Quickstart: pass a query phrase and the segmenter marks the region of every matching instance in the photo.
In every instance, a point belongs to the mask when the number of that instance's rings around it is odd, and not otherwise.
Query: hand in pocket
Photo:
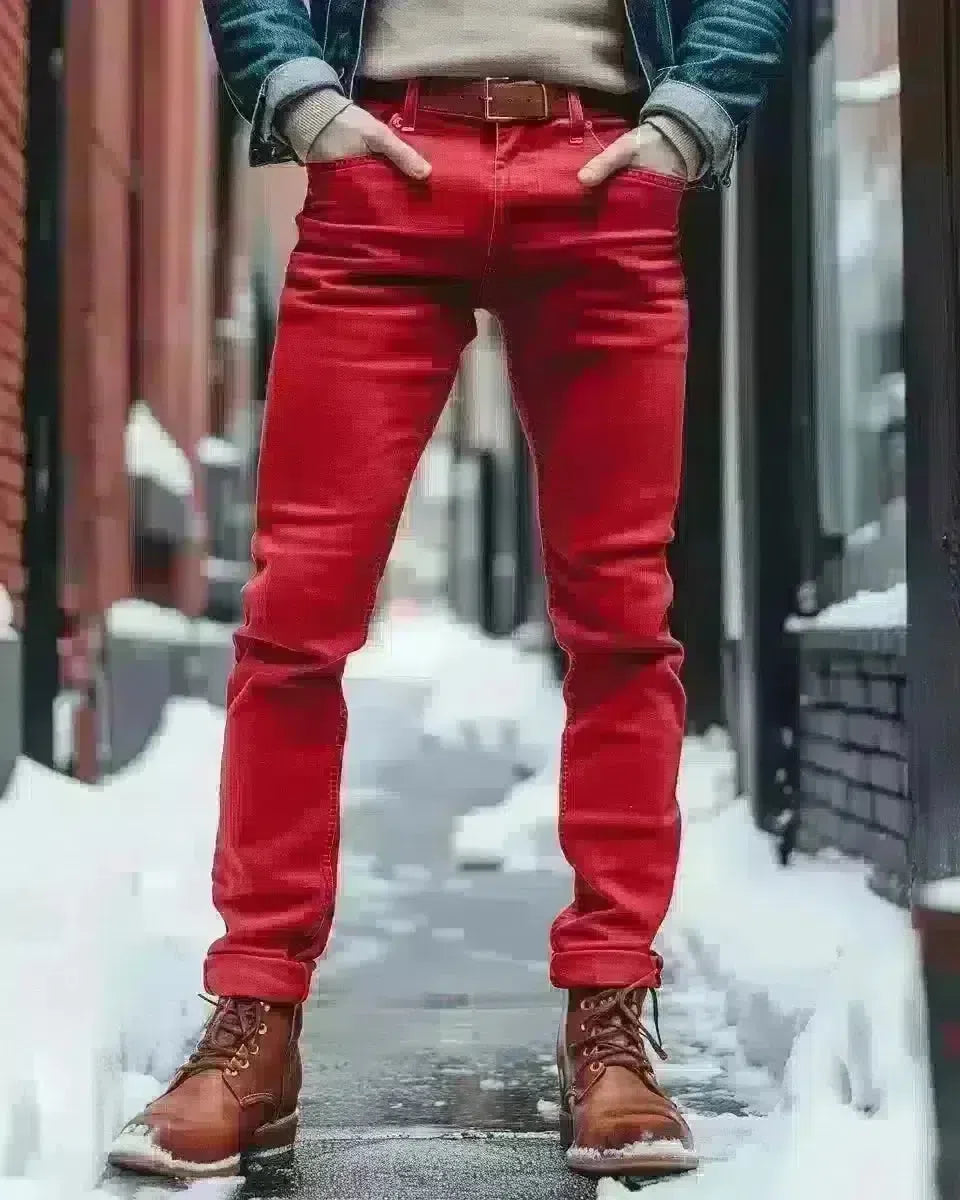
[[[427,179],[431,170],[430,164],[412,147],[395,134],[391,128],[358,105],[352,104],[339,113],[326,127],[313,143],[306,161],[314,163],[333,162],[369,154],[386,158],[392,162],[405,174],[416,179]]]
[[[685,182],[688,178],[686,165],[682,156],[669,140],[653,125],[642,124],[635,129],[627,131],[587,163],[580,171],[578,177],[581,183],[591,187],[600,184],[618,171],[626,168],[646,170]]]

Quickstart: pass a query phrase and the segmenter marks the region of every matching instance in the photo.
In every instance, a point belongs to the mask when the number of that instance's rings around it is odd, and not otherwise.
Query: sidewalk
[[[304,1144],[293,1176],[205,1184],[203,1196],[363,1197],[475,1197],[573,1200],[594,1194],[562,1169],[555,1141],[551,1055],[556,1002],[545,981],[545,931],[570,886],[555,844],[555,748],[563,706],[541,663],[433,616],[377,634],[347,673],[353,721],[348,745],[343,892],[331,954],[318,972],[318,993],[309,1014]],[[783,871],[732,791],[730,753],[721,735],[686,746],[680,792],[687,831],[678,897],[663,937],[672,976],[664,992],[664,1033],[676,1058],[670,1078],[711,1160],[697,1177],[665,1184],[674,1199],[786,1198],[928,1200],[922,1182],[927,1083],[913,1042],[912,943],[904,916],[867,893],[861,869],[836,860],[803,861]],[[198,701],[172,704],[162,731],[137,765],[96,792],[22,762],[0,813],[0,1007],[18,1018],[0,1053],[0,1195],[5,1200],[69,1200],[138,1194],[129,1180],[94,1190],[110,1135],[171,1072],[207,1013],[196,993],[201,955],[220,924],[209,902],[209,859],[214,830],[222,716]],[[603,1183],[600,1200],[628,1195],[617,1183]],[[539,773],[517,785],[517,771]]]

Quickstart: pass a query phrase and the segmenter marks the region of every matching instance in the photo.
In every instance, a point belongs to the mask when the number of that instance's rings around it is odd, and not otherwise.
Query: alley
[[[342,898],[332,954],[321,967],[307,1014],[301,1137],[293,1168],[253,1174],[236,1194],[239,1200],[367,1200],[469,1196],[475,1200],[571,1200],[596,1194],[595,1186],[566,1172],[556,1137],[556,1081],[553,1059],[558,999],[546,982],[545,942],[549,921],[568,895],[567,879],[552,873],[457,872],[449,860],[455,816],[480,804],[497,803],[515,779],[508,760],[489,751],[424,742],[419,734],[419,693],[408,685],[361,681],[351,686],[352,722],[347,771]],[[665,991],[663,1027],[671,1055],[666,1077],[681,1102],[708,1157],[724,1154],[749,1132],[771,1101],[764,1079],[739,1067],[735,1041],[723,1023],[721,1002],[681,963]],[[114,1177],[105,1188],[117,1196],[157,1196],[157,1188]]]

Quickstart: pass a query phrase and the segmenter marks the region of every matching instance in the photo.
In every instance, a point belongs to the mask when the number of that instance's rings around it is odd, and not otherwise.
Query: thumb
[[[579,181],[588,186],[594,186],[604,181],[618,170],[626,166],[632,159],[634,147],[629,136],[619,138],[593,158],[578,172]]]

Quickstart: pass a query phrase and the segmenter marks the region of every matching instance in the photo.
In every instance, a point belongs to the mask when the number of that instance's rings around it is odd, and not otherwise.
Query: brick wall
[[[873,863],[880,875],[905,886],[909,876],[908,853],[913,817],[908,775],[908,739],[906,719],[906,664],[902,650],[888,645],[868,650],[836,649],[815,645],[800,648],[801,707],[798,747],[798,780],[803,803],[803,840],[812,848],[828,844]]]
[[[157,597],[195,616],[202,612],[206,601],[201,559],[205,548],[205,507],[202,472],[197,468],[196,447],[209,430],[210,347],[212,338],[212,245],[215,87],[216,77],[205,23],[196,0],[165,0],[164,5],[146,6],[135,37],[135,71],[139,97],[136,138],[141,175],[137,285],[139,309],[137,395],[192,462],[195,484],[191,522],[195,543],[178,549],[172,558],[166,593]]]
[[[22,149],[26,80],[26,0],[0,0],[0,54],[5,68],[0,75],[0,582],[17,601],[23,588],[20,539],[23,516],[23,435],[21,401],[24,327],[24,282],[23,278],[25,169]]]
[[[124,431],[130,400],[130,285],[131,92],[130,69],[131,0],[96,0],[67,7],[66,44],[62,290],[63,380],[61,402],[64,461],[64,604],[81,626],[98,619],[114,601],[129,594],[129,502],[125,470]]]

